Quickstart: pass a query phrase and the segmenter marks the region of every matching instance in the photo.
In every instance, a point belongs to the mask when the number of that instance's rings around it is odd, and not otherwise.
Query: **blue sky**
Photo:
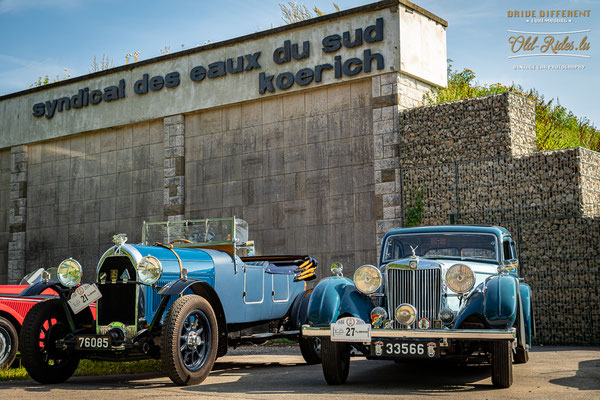
[[[40,75],[63,76],[65,67],[72,76],[88,74],[94,54],[100,59],[104,53],[113,59],[115,65],[125,64],[125,54],[140,51],[140,59],[155,57],[168,45],[171,52],[195,46],[209,40],[215,42],[278,26],[283,24],[278,4],[283,0],[225,0],[218,2],[183,0],[160,1],[86,0],[0,0],[0,36],[3,40],[0,46],[0,95],[27,89]],[[535,88],[548,99],[557,97],[562,105],[600,126],[599,92],[600,80],[598,53],[594,50],[600,43],[600,0],[478,0],[414,0],[415,3],[448,21],[447,39],[448,55],[456,69],[469,68],[476,72],[479,83],[519,84],[527,88]],[[525,59],[509,59],[508,29],[549,32],[587,30],[590,58],[552,57],[533,57]],[[554,9],[592,10],[589,18],[573,18],[571,23],[526,24],[526,18],[507,18],[507,10],[550,10]],[[584,65],[583,70],[515,70],[514,65]],[[300,1],[310,6],[316,5],[325,12],[334,12],[331,0]],[[342,10],[372,2],[357,0],[336,0]]]

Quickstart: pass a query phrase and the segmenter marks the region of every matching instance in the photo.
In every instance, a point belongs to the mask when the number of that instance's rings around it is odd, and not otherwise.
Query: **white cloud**
[[[65,76],[64,66],[61,66],[52,60],[27,60],[11,56],[0,54],[0,61],[5,65],[13,64],[8,68],[4,68],[0,73],[0,95],[4,95],[10,93],[28,89],[33,82],[37,80],[38,77],[48,75],[51,82],[57,75],[61,78]]]

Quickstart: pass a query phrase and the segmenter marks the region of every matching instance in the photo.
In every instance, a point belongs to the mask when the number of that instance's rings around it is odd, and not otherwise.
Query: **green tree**
[[[517,93],[535,101],[536,105],[536,118],[537,146],[538,150],[553,150],[579,146],[600,152],[600,131],[586,118],[579,117],[553,99],[546,101],[543,96],[534,89],[527,90],[519,85],[512,84],[508,86],[498,83],[490,85],[481,85],[477,83],[475,73],[468,68],[461,71],[453,70],[450,62],[448,68],[448,84],[446,88],[432,91],[425,96],[425,102],[429,104],[436,104],[468,98],[478,97],[508,92]]]
[[[424,187],[420,188],[412,188],[410,191],[409,202],[406,208],[406,217],[404,225],[406,227],[412,227],[421,225],[423,220],[424,204]]]
[[[114,67],[114,63],[112,59],[105,54],[104,53],[101,60],[99,64],[96,55],[94,55],[93,60],[91,64],[91,68],[89,70],[90,73],[110,69]]]
[[[45,75],[44,79],[40,76],[36,81],[29,85],[30,89],[32,87],[36,87],[43,86],[48,84],[57,82],[70,78],[71,76],[68,72],[68,68],[65,68],[63,77],[61,77],[57,74],[55,78],[51,81],[48,75]]]
[[[281,11],[283,20],[286,24],[290,24],[313,18],[327,14],[322,11],[316,6],[313,6],[312,10],[305,5],[297,2],[290,1],[286,4],[279,4]],[[339,12],[340,10],[339,6],[335,3],[333,3],[334,8]]]

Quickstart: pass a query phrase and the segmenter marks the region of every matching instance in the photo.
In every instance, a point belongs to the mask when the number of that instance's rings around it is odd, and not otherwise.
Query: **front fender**
[[[454,323],[454,328],[459,328],[464,321],[470,316],[474,314],[482,315],[483,311],[483,303],[484,295],[483,291],[484,285],[480,284],[468,297],[465,303],[461,308],[456,317],[456,321]]]
[[[19,296],[37,296],[48,289],[53,289],[57,293],[65,291],[65,288],[60,285],[57,281],[49,281],[45,283],[43,282],[39,282],[32,285],[28,287],[19,294]]]
[[[523,313],[523,318],[526,342],[529,345],[531,345],[533,332],[532,333],[533,323],[533,313],[532,304],[531,289],[529,285],[524,283],[519,283],[519,289]]]
[[[182,293],[191,286],[197,283],[202,283],[203,281],[188,278],[187,280],[180,279],[172,281],[168,283],[159,290],[158,293],[161,296],[167,296],[178,295]]]
[[[290,313],[290,330],[299,330],[303,324],[307,323],[308,311],[308,306],[313,290],[309,289],[304,291],[297,296],[293,303]]]
[[[498,275],[487,280],[484,291],[483,311],[483,315],[486,321],[491,327],[499,329],[505,329],[513,326],[518,313],[519,306],[518,299],[519,288],[518,279],[510,275]]]
[[[359,318],[370,324],[370,313],[372,306],[370,299],[359,291],[356,288],[352,280],[347,278],[334,276],[321,280],[314,289],[308,304],[308,323],[312,326],[327,326],[338,319],[340,315],[348,315]]]

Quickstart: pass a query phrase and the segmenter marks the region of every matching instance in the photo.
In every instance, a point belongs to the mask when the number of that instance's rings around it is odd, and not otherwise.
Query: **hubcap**
[[[40,328],[39,339],[39,348],[43,361],[49,366],[59,367],[66,362],[67,355],[64,351],[57,350],[55,344],[58,339],[62,339],[69,331],[67,327],[60,321],[55,318],[50,318],[44,322]]]
[[[4,328],[0,327],[0,365],[3,365],[7,360],[12,348],[12,342],[9,333]]]
[[[211,331],[210,324],[206,315],[201,310],[194,310],[186,316],[181,328],[179,344],[181,358],[184,365],[189,371],[194,372],[199,370],[205,364],[211,344]]]

